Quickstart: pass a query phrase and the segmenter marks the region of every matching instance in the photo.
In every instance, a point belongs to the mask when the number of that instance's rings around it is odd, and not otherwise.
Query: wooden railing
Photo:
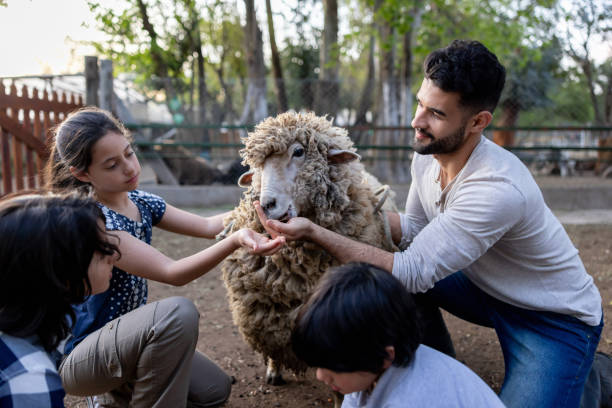
[[[44,183],[42,171],[49,154],[49,141],[52,136],[50,129],[64,119],[68,113],[83,106],[83,97],[70,94],[42,91],[42,96],[37,89],[29,90],[25,85],[18,91],[14,84],[9,85],[8,91],[0,79],[0,196],[16,191],[41,187]]]

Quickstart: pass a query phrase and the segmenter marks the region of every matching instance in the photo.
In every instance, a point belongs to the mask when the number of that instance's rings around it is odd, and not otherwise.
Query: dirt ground
[[[285,374],[288,384],[280,387],[270,386],[265,383],[265,368],[262,358],[246,345],[232,321],[219,268],[183,287],[176,288],[150,281],[150,301],[174,295],[185,296],[194,302],[201,313],[198,349],[206,354],[237,380],[227,404],[226,408],[285,407],[299,408],[306,407],[332,407],[331,395],[326,386],[315,379],[312,371],[301,377]],[[565,225],[574,244],[579,250],[586,267],[597,283],[602,295],[605,317],[605,325],[599,347],[601,351],[612,354],[612,325],[608,324],[612,310],[612,224],[592,224],[588,225]],[[498,392],[503,380],[504,367],[500,348],[494,330],[476,326],[445,313],[445,318],[453,339],[460,360],[470,367],[494,389]],[[155,229],[153,244],[164,253],[176,259],[191,254],[209,245],[212,241],[190,238]],[[73,408],[86,406],[82,399],[67,397],[67,406]]]

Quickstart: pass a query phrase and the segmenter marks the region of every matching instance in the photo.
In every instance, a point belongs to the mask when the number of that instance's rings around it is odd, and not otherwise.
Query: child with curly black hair
[[[398,279],[386,271],[366,263],[351,263],[329,270],[320,281],[312,295],[300,311],[292,335],[292,344],[295,354],[310,366],[317,367],[316,376],[336,391],[345,395],[342,407],[450,407],[491,408],[504,406],[492,389],[470,369],[458,361],[420,343],[421,335],[416,307],[412,297]]]

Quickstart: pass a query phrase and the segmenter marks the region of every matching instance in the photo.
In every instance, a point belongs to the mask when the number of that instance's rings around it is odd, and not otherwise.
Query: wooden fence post
[[[98,58],[95,56],[85,56],[85,67],[86,89],[86,105],[91,106],[99,106],[99,96],[98,96],[100,80],[99,76],[98,63]]]
[[[100,100],[100,108],[101,108],[110,112],[114,112],[113,97],[113,67],[112,60],[104,59],[100,61],[100,94],[99,92]]]

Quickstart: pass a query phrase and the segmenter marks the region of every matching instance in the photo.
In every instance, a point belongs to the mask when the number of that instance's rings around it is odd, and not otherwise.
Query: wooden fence
[[[37,89],[30,90],[24,85],[19,91],[14,84],[10,85],[7,90],[0,79],[0,196],[16,191],[41,187],[44,183],[42,172],[49,154],[49,141],[51,137],[50,129],[66,117],[68,113],[84,105],[82,97],[69,94],[43,91],[41,95]]]

